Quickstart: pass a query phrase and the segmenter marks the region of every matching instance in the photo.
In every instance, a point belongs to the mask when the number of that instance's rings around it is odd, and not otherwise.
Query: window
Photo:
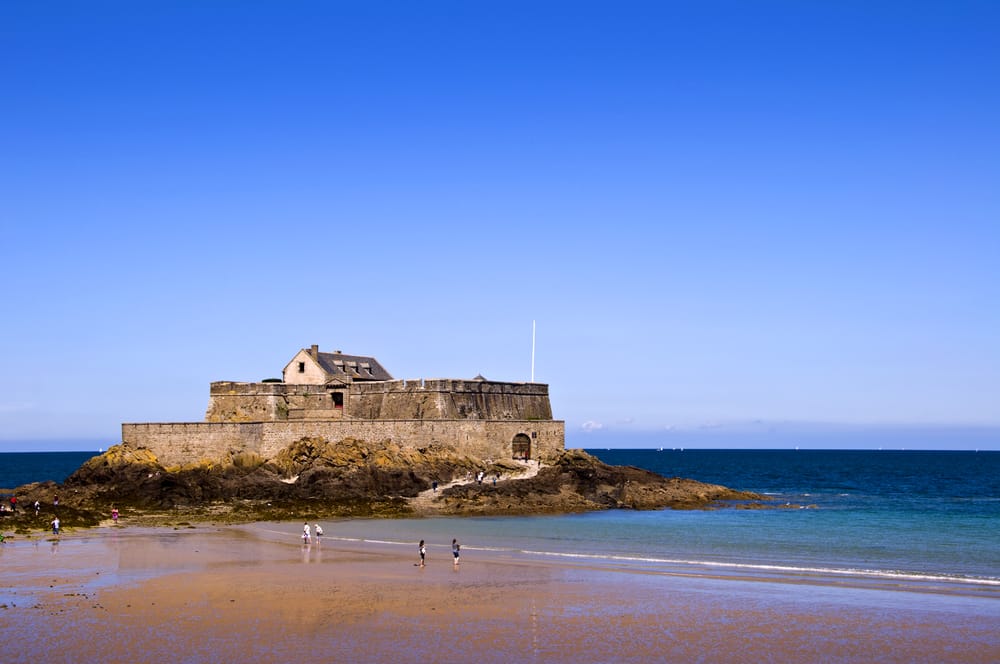
[[[298,372],[300,373],[304,373],[305,371],[305,363],[303,362],[299,362],[298,365]]]
[[[343,392],[332,392],[331,395],[335,409],[343,409]]]

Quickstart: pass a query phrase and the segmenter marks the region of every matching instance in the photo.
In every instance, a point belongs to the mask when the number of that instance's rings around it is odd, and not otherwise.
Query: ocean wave
[[[463,544],[463,551],[515,555],[571,561],[586,561],[595,564],[628,564],[640,566],[657,565],[684,568],[683,573],[712,570],[716,573],[756,573],[762,575],[796,577],[806,576],[848,578],[917,583],[946,583],[985,588],[1000,588],[1000,577],[968,574],[891,569],[872,569],[868,568],[725,561],[690,558],[675,558],[629,554],[599,553],[584,553],[498,546],[483,544]],[[413,547],[414,541],[326,534],[322,540],[401,547]],[[287,535],[287,530],[257,527],[261,530],[276,534]],[[438,547],[446,545],[428,542],[428,547]]]
[[[731,562],[690,559],[680,559],[619,555],[600,555],[530,550],[520,551],[527,555],[573,559],[584,559],[596,561],[624,562],[702,567],[717,569],[743,570],[798,575],[827,575],[927,582],[941,582],[958,583],[1000,587],[1000,577],[939,573],[930,573],[900,570],[887,570],[852,568],[822,567]]]

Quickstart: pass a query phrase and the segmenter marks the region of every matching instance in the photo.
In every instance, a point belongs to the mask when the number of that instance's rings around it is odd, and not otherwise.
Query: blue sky
[[[6,288],[0,334],[0,449],[28,449],[39,440],[116,442],[121,422],[202,420],[210,381],[274,377],[298,349],[311,345],[375,356],[398,378],[486,376],[500,381],[530,378],[531,320],[537,320],[536,380],[550,384],[553,406],[572,446],[878,446],[881,439],[924,441],[915,446],[1000,449],[1000,44],[1000,6],[992,2],[130,2],[4,3],[0,8],[0,222],[0,275]]]

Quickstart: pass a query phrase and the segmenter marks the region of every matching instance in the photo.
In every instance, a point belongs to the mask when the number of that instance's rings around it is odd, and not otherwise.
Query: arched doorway
[[[523,433],[520,433],[515,435],[512,441],[512,455],[514,459],[523,460],[529,460],[531,457],[531,440],[529,436]]]

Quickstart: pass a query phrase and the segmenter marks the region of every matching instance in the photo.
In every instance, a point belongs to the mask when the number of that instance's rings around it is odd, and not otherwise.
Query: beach
[[[0,548],[0,633],[6,662],[174,661],[183,662],[287,661],[416,662],[477,662],[806,661],[990,662],[1000,660],[1000,641],[995,632],[1000,610],[996,596],[905,589],[818,579],[720,576],[699,572],[665,572],[634,564],[606,564],[583,558],[574,561],[478,547],[463,541],[461,565],[453,565],[449,539],[428,540],[427,566],[418,568],[417,544],[336,537],[336,524],[326,524],[327,537],[306,547],[299,538],[301,523],[261,523],[242,526],[178,525],[171,528],[102,528],[63,535],[13,538]]]

